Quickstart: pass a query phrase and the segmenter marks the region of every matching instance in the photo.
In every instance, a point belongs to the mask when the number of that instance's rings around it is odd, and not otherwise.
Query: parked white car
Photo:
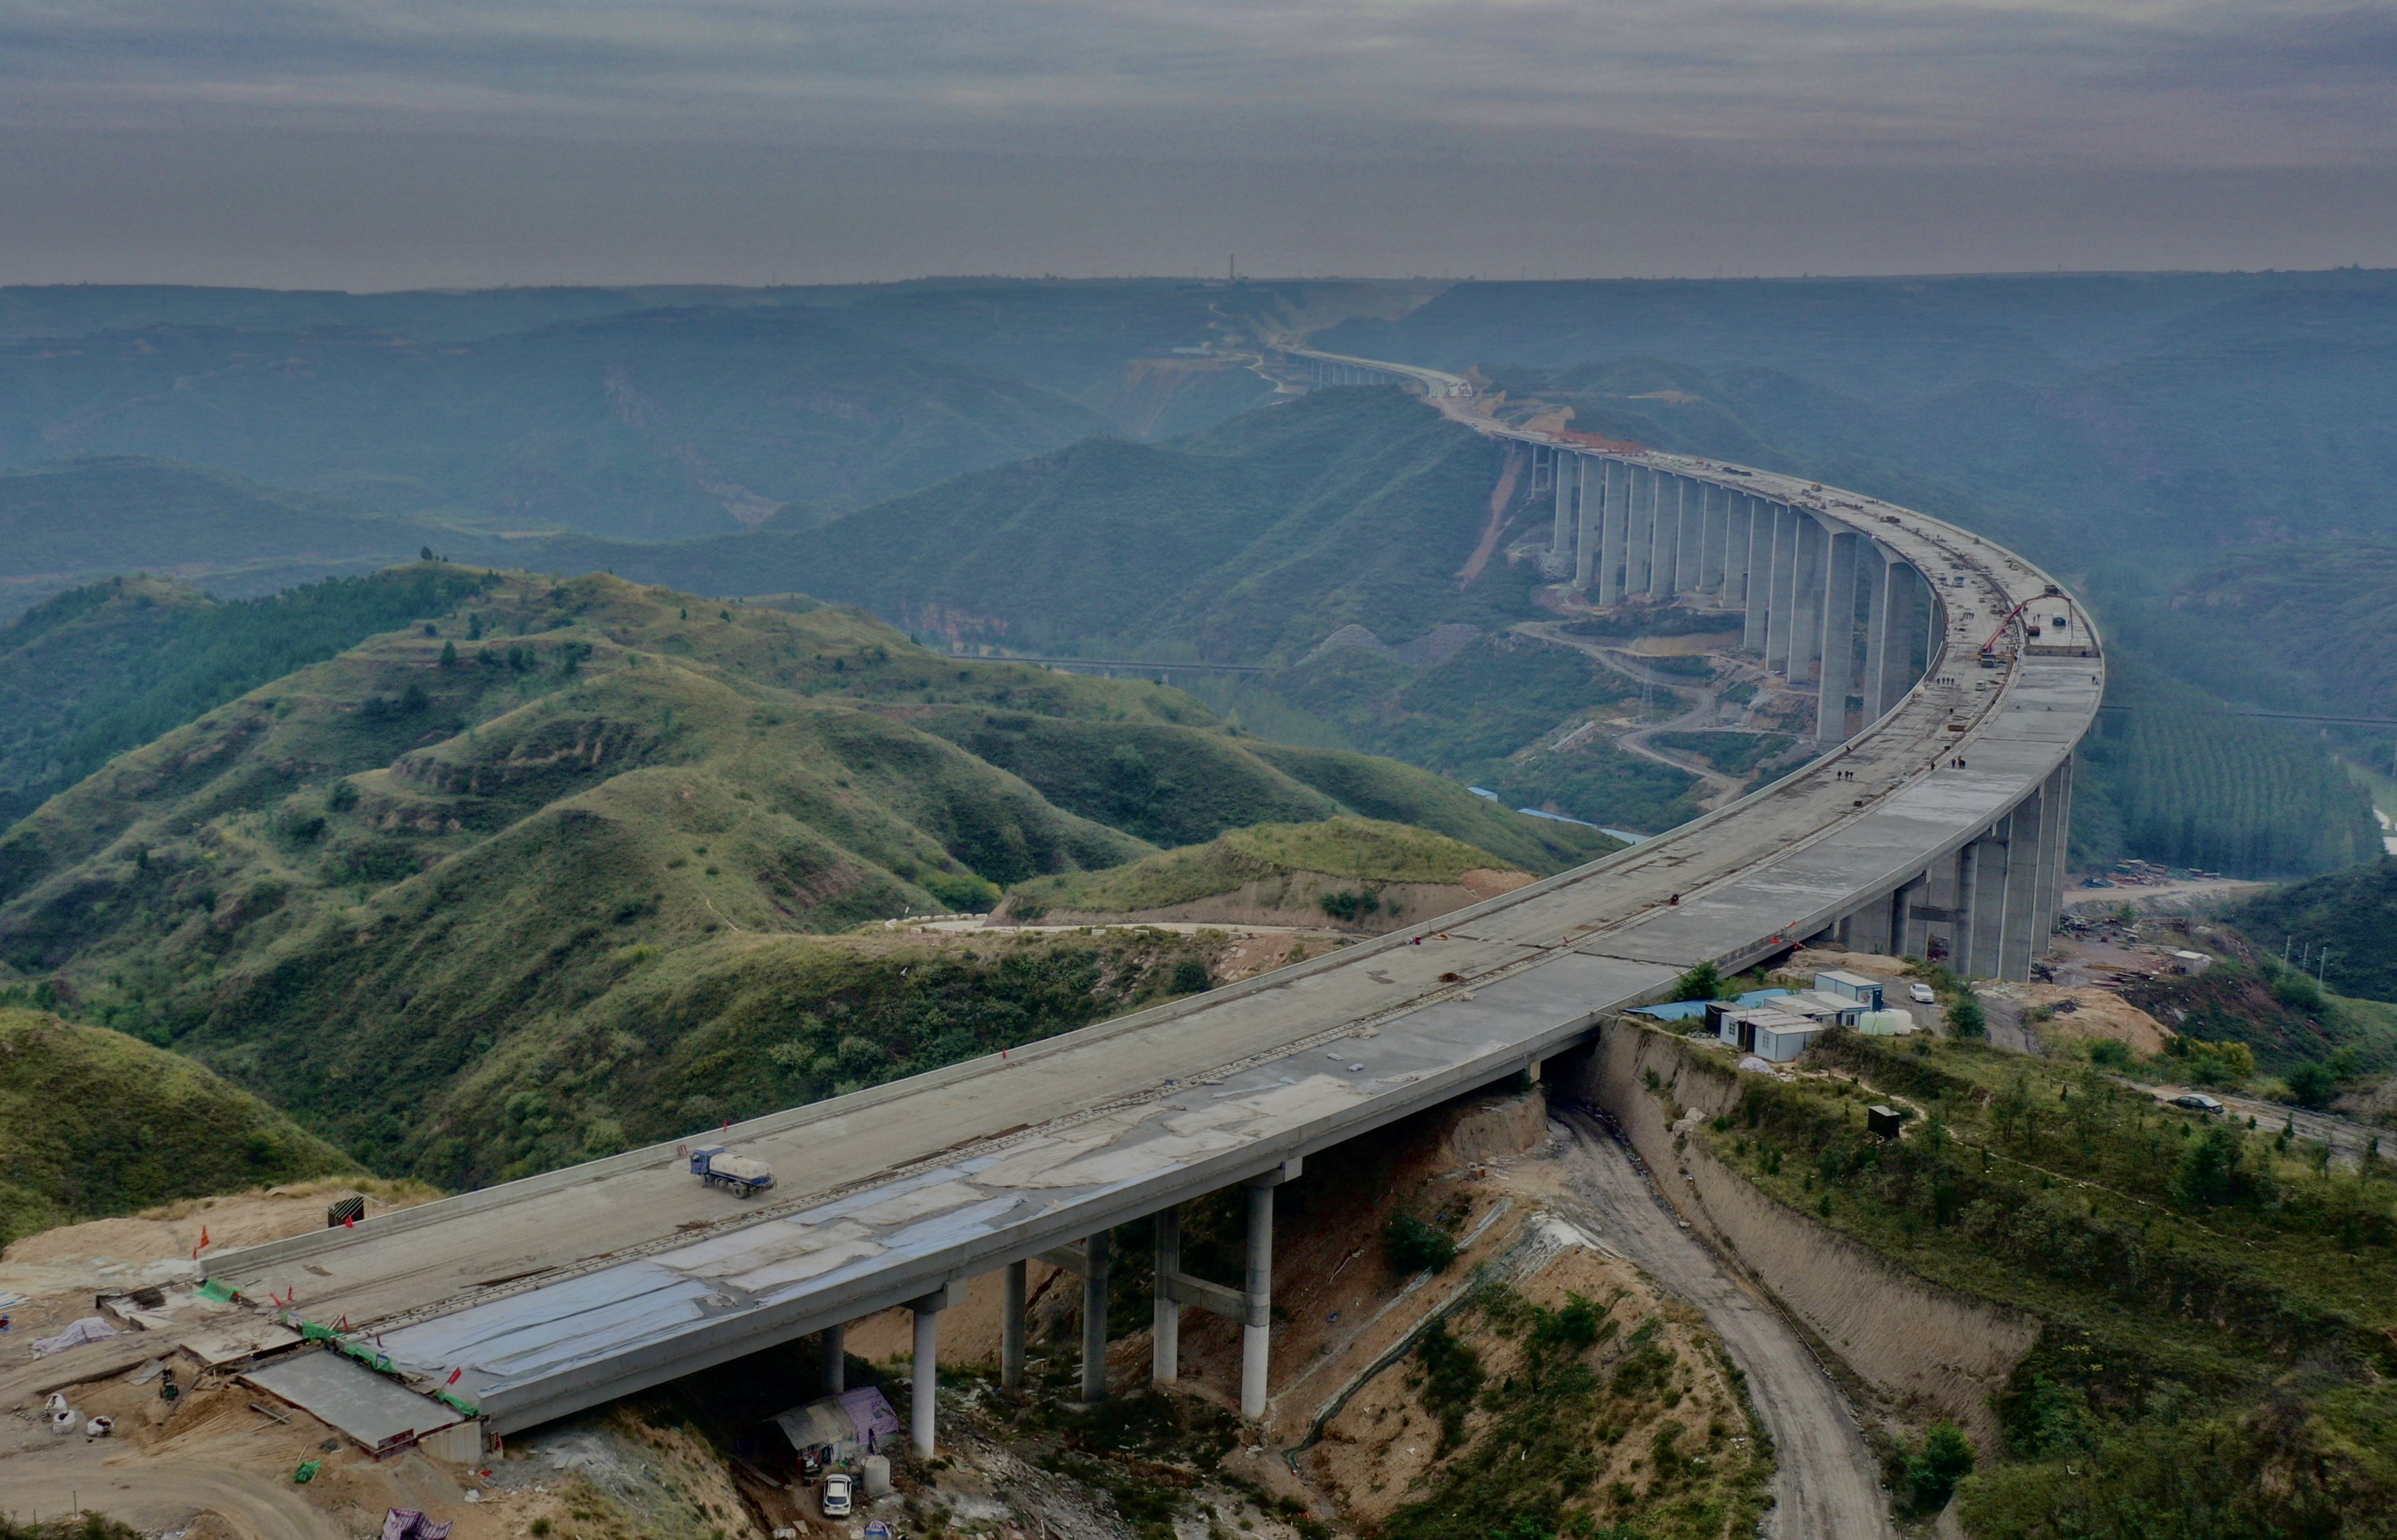
[[[1920,1004],[1935,1004],[1935,994],[1928,984],[1918,981],[1908,984],[1908,998],[1914,1002]]]
[[[823,1513],[828,1519],[848,1517],[853,1510],[853,1493],[852,1477],[837,1473],[826,1477],[823,1486],[821,1503]]]

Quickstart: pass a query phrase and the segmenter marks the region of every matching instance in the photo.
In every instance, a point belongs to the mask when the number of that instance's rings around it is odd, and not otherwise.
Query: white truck
[[[738,1197],[744,1199],[774,1185],[774,1178],[770,1169],[761,1161],[726,1154],[723,1146],[694,1148],[690,1155],[690,1171],[709,1185],[721,1185],[733,1189]]]

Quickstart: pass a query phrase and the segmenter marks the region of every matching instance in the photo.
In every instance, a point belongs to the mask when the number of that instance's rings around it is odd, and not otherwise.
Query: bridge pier
[[[1084,1243],[1081,1365],[1081,1399],[1088,1405],[1104,1401],[1107,1392],[1106,1347],[1108,1284],[1110,1265],[1110,1232],[1101,1231],[1090,1236]]]
[[[1181,1271],[1181,1234],[1179,1206],[1164,1209],[1155,1215],[1152,1381],[1157,1384],[1172,1384],[1178,1380],[1180,1306],[1173,1285]]]
[[[1644,595],[1649,592],[1654,537],[1654,471],[1644,466],[1627,467],[1627,482],[1626,561],[1622,591],[1625,596]]]
[[[1000,1366],[1002,1389],[1009,1392],[1022,1392],[1025,1361],[1025,1320],[1027,1303],[1028,1262],[1019,1259],[1004,1268],[1002,1307]]]
[[[822,1395],[836,1396],[845,1393],[846,1323],[826,1327],[818,1334],[821,1363]]]
[[[1653,597],[1669,599],[1675,593],[1679,556],[1680,516],[1679,494],[1680,478],[1664,472],[1651,472],[1651,545],[1649,595]]]
[[[1575,455],[1578,509],[1573,556],[1570,569],[1577,586],[1586,592],[1601,542],[1609,463],[1587,457]]]
[[[1770,601],[1772,556],[1772,527],[1769,516],[1755,498],[1742,494],[1738,499],[1743,545],[1739,594],[1743,615],[1742,650],[1761,659],[1765,654]]]
[[[1551,450],[1554,512],[1551,557],[1560,575],[1573,570],[1574,497],[1573,486],[1579,478],[1569,471],[1564,450]],[[1575,456],[1572,458],[1577,467],[1581,457]]]
[[[1823,537],[1826,554],[1819,642],[1818,697],[1815,730],[1816,742],[1825,746],[1846,741],[1846,705],[1854,663],[1856,586],[1860,536],[1845,530],[1826,530]]]
[[[1602,537],[1595,556],[1600,604],[1620,603],[1625,594],[1625,569],[1628,557],[1631,467],[1619,461],[1606,461],[1603,472]],[[1588,569],[1586,565],[1584,583],[1587,587]],[[1586,564],[1590,558],[1587,549],[1583,556]]]
[[[935,1453],[938,1316],[951,1305],[953,1285],[944,1285],[941,1290],[908,1303],[913,1315],[913,1360],[911,1368],[910,1429],[912,1449],[919,1458],[931,1458]]]
[[[1773,529],[1770,586],[1768,591],[1764,659],[1767,667],[1789,676],[1795,591],[1798,578],[1798,528],[1801,516],[1786,506],[1773,505],[1770,511]]]

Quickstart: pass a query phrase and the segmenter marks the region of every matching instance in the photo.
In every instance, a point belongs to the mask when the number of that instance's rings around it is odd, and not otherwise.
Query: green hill
[[[47,1012],[0,1005],[0,1243],[56,1225],[129,1212],[171,1200],[329,1174],[352,1168],[343,1156],[276,1111],[186,1058],[102,1029],[69,1024]]]
[[[1421,822],[1543,873],[1584,860],[1605,842],[1506,813],[1424,771],[1348,753],[1279,750],[1227,730],[1177,690],[929,654],[856,610],[717,605],[600,574],[565,582],[434,566],[398,576],[462,584],[451,610],[372,637],[199,715],[55,796],[0,838],[0,958],[73,998],[82,1018],[195,1054],[381,1168],[457,1185],[674,1128],[694,1098],[752,1111],[1060,1029],[1158,987],[1174,970],[1032,953],[989,975],[990,1000],[932,1008],[823,935],[888,916],[989,906],[1003,887],[1044,875],[1119,865],[1154,850],[1139,829],[1184,831],[1198,841],[1244,824],[1361,812]],[[781,1042],[803,1015],[836,1023],[824,1045],[771,1069],[689,1048],[690,1033],[724,1030],[715,1000],[774,977]],[[856,1029],[806,981],[857,977],[891,998],[872,1032]],[[509,1141],[464,1138],[474,1108],[514,1105]],[[560,1088],[599,1064],[609,1067],[573,1097]]]
[[[1799,1215],[1958,1299],[1998,1306],[2036,1328],[2004,1382],[1968,1392],[1993,1414],[2000,1436],[1940,1523],[1985,1540],[2386,1537],[2397,1507],[2396,1309],[2387,1282],[2397,1255],[2397,1201],[2385,1159],[2329,1170],[2310,1139],[2281,1140],[2278,1128],[2164,1106],[2087,1063],[2010,1053],[1983,1045],[1830,1034],[1808,1054],[1825,1071],[1787,1080],[1736,1075],[1727,1055],[1709,1052],[1648,1095],[1721,1108],[1714,1118],[1692,1118],[1686,1144],[1761,1190],[1788,1225]],[[1881,1139],[1868,1129],[1867,1105],[1880,1100],[1921,1109],[1901,1139]]]
[[[261,484],[207,467],[153,459],[94,457],[61,461],[0,474],[0,620],[58,592],[100,578],[143,572],[172,573],[222,595],[261,594],[336,574],[359,573],[414,556],[428,543],[464,556],[495,553],[499,544],[371,512],[328,498]]]
[[[1509,872],[1509,864],[1485,850],[1421,828],[1361,818],[1341,817],[1318,823],[1262,824],[1225,833],[1209,843],[1164,851],[1113,869],[1036,878],[1011,890],[1006,912],[1029,920],[1058,910],[1080,913],[1137,913],[1232,893],[1246,885],[1302,874],[1325,877],[1369,891],[1397,884],[1456,885],[1469,870]]]
[[[2278,957],[2286,942],[2294,959],[2300,944],[2317,952],[2330,948],[2321,980],[2335,994],[2397,1002],[2397,858],[2383,855],[2361,864],[2281,886],[2227,910],[2223,917],[2246,936],[2259,953]]]
[[[334,580],[260,599],[220,604],[184,583],[154,579],[114,579],[56,596],[0,629],[0,831],[122,750],[141,744],[265,681],[331,656],[367,636],[442,613],[490,584],[489,574],[438,563],[388,569],[364,578]]]
[[[1187,684],[1212,708],[1289,740],[1384,755],[1461,778],[1524,784],[1524,799],[1589,821],[1660,829],[1691,815],[1694,779],[1668,768],[1593,752],[1530,770],[1493,768],[1560,727],[1637,690],[1585,656],[1505,629],[1535,615],[1533,565],[1496,556],[1468,583],[1458,578],[1491,530],[1493,491],[1513,485],[1497,508],[1493,553],[1551,516],[1524,495],[1501,449],[1394,390],[1335,390],[1243,416],[1165,445],[1096,440],[809,527],[781,519],[756,532],[661,547],[557,540],[529,547],[529,558],[559,568],[598,567],[709,594],[798,588],[861,604],[957,647],[1265,664],[1275,672]],[[991,727],[933,722],[1079,810],[1105,817],[1105,766],[1078,767],[1078,792],[1033,768],[1049,759],[1037,743],[1000,743]],[[1142,829],[1144,837],[1178,846],[1208,837],[1186,825]],[[1336,633],[1363,639],[1359,646],[1323,647]]]

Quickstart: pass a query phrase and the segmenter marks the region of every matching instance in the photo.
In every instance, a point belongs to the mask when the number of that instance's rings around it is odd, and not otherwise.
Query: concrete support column
[[[1106,1350],[1108,1280],[1110,1257],[1109,1233],[1100,1230],[1083,1242],[1086,1261],[1083,1278],[1081,1394],[1083,1402],[1094,1404],[1105,1399],[1107,1390]]]
[[[1794,596],[1798,574],[1798,528],[1801,516],[1793,509],[1772,504],[1767,511],[1772,524],[1772,543],[1764,657],[1767,667],[1788,674],[1790,661]]]
[[[1628,494],[1631,468],[1620,461],[1604,462],[1603,489],[1603,532],[1597,562],[1599,602],[1604,606],[1621,602],[1625,592],[1625,571],[1629,542]]]
[[[1703,591],[1706,547],[1706,485],[1687,477],[1679,477],[1680,498],[1675,591],[1684,594]]]
[[[1968,843],[1956,852],[1948,895],[1948,965],[1958,974],[1969,973],[1970,938],[1981,847],[1978,841]]]
[[[936,1417],[938,1316],[950,1301],[946,1286],[941,1292],[912,1303],[914,1334],[910,1415],[912,1446],[917,1457],[930,1459],[936,1453],[935,1429]]]
[[[1821,654],[1823,583],[1826,566],[1827,531],[1812,515],[1798,511],[1794,516],[1797,526],[1797,570],[1794,582],[1788,677],[1792,685],[1814,683],[1818,677]]]
[[[1744,616],[1742,649],[1759,659],[1766,655],[1772,580],[1773,524],[1770,514],[1757,499],[1742,494],[1739,500],[1747,540],[1741,595]]]
[[[1644,595],[1649,592],[1653,561],[1654,473],[1646,466],[1627,465],[1627,555],[1623,591],[1627,595]]]
[[[822,1395],[836,1396],[845,1393],[846,1325],[828,1326],[818,1333],[821,1366]]]
[[[1725,528],[1729,518],[1723,490],[1707,483],[1696,483],[1694,494],[1697,501],[1697,519],[1699,557],[1695,582],[1699,591],[1716,596],[1720,603],[1724,589],[1726,548]]]
[[[1862,670],[1855,688],[1862,700],[1862,716],[1868,724],[1882,714],[1881,698],[1889,649],[1887,628],[1890,608],[1890,589],[1894,575],[1889,556],[1877,542],[1868,540],[1859,562],[1858,574],[1865,607]]]
[[[1267,1407],[1270,1352],[1274,1183],[1262,1178],[1249,1185],[1245,1313],[1242,1336],[1241,1416],[1251,1420],[1263,1419]]]
[[[2009,862],[2008,820],[2001,819],[1968,848],[1975,857],[1966,942],[1963,950],[1964,967],[1958,971],[1975,977],[2000,977]]]
[[[1562,451],[1551,450],[1554,502],[1553,552],[1560,568],[1570,571],[1573,553],[1575,477]]]
[[[2073,762],[2069,755],[2042,785],[2045,810],[2041,834],[2038,877],[2032,921],[2034,960],[2044,953],[2056,923],[2069,859],[2069,813]]]
[[[1004,1268],[1002,1310],[1001,1369],[1001,1388],[1011,1393],[1022,1391],[1025,1359],[1028,1263],[1018,1260]]]
[[[1605,502],[1606,463],[1587,456],[1575,456],[1575,476],[1578,487],[1578,516],[1574,569],[1576,586],[1587,592],[1601,543]]]
[[[1649,592],[1652,597],[1668,598],[1674,595],[1679,555],[1679,477],[1667,473],[1651,471],[1652,520],[1651,527],[1652,541]]]
[[[1822,603],[1818,705],[1815,730],[1817,742],[1826,744],[1846,741],[1846,710],[1853,669],[1858,560],[1865,540],[1850,530],[1828,531]]]
[[[1172,1384],[1178,1379],[1180,1305],[1170,1296],[1168,1281],[1181,1271],[1181,1230],[1178,1206],[1160,1211],[1154,1218],[1156,1236],[1153,1276],[1155,1280],[1152,1328],[1153,1350],[1152,1381],[1158,1384]]]
[[[1721,602],[1727,608],[1746,606],[1748,537],[1748,520],[1743,499],[1719,488],[1714,499],[1721,506],[1722,540],[1719,571]]]
[[[2043,937],[2036,932],[2035,924],[2043,873],[2042,857],[2045,852],[2046,808],[2043,784],[2013,810],[2006,821],[2009,854],[2004,907],[1998,944],[1998,974],[2003,979],[2018,982],[2029,979],[2030,963],[2042,948]]]
[[[1913,909],[1925,901],[1929,889],[1927,870],[1902,884],[1893,896],[1891,929],[1891,954],[1897,956],[1921,956],[1920,949],[1911,944],[1914,925]]]

